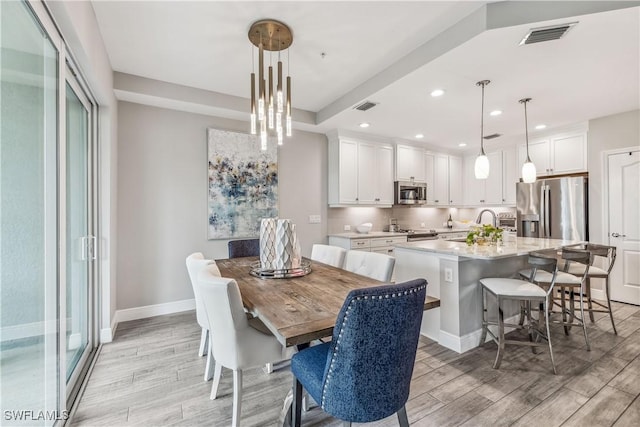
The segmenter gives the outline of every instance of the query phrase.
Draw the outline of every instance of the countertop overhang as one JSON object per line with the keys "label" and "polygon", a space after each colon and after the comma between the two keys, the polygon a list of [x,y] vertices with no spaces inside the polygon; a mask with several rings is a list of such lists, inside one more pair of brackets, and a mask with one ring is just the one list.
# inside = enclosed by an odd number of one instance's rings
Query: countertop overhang
{"label": "countertop overhang", "polygon": [[432,240],[413,242],[395,244],[395,248],[405,249],[429,253],[453,256],[476,259],[483,259],[488,260],[512,257],[526,255],[532,252],[561,249],[563,247],[584,243],[580,241],[553,239],[548,239],[525,237],[515,237],[507,240],[502,244],[498,245],[468,245],[463,242],[457,242],[442,240]]}

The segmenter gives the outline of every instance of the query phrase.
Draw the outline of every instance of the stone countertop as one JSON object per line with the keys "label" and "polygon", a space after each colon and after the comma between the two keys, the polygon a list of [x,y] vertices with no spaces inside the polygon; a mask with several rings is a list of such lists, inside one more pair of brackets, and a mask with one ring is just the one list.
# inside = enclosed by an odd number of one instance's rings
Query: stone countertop
{"label": "stone countertop", "polygon": [[405,236],[409,235],[405,232],[393,232],[375,231],[371,231],[367,233],[350,232],[329,234],[329,237],[356,238],[371,238]]}
{"label": "stone countertop", "polygon": [[487,259],[487,260],[511,257],[525,255],[535,251],[559,249],[563,247],[581,243],[580,241],[563,240],[555,239],[545,239],[526,237],[517,237],[507,239],[503,244],[498,246],[484,245],[474,245],[470,246],[463,242],[456,242],[441,240],[432,240],[395,244],[394,247],[423,252],[477,259]]}

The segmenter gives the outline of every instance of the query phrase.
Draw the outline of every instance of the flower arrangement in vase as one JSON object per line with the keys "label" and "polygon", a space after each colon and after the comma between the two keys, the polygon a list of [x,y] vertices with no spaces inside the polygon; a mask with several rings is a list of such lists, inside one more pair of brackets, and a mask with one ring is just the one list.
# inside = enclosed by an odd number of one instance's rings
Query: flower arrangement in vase
{"label": "flower arrangement in vase", "polygon": [[503,230],[499,228],[493,226],[489,224],[484,225],[475,227],[472,227],[467,236],[466,241],[467,245],[479,244],[477,245],[492,244],[496,244],[497,242],[502,240],[502,236]]}

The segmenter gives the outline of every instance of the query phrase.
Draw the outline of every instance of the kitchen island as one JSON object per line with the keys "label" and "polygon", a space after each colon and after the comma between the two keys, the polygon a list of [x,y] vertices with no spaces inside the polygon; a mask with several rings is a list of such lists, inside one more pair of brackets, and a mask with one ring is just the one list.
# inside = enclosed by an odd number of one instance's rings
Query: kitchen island
{"label": "kitchen island", "polygon": [[[455,351],[462,353],[478,346],[481,333],[482,317],[481,289],[478,280],[487,277],[518,277],[518,271],[528,267],[527,259],[530,252],[552,251],[582,242],[565,240],[512,237],[500,245],[469,246],[463,242],[436,240],[395,244],[395,276],[397,283],[420,277],[428,281],[427,294],[440,299],[440,308],[424,311],[421,333],[426,336]],[[516,316],[519,312],[519,306],[515,303],[506,307],[508,316]]]}

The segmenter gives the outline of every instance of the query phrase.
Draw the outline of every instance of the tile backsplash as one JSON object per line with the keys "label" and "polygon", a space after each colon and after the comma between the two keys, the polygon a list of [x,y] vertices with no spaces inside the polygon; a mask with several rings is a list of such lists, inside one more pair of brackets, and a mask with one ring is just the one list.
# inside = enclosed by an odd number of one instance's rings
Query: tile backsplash
{"label": "tile backsplash", "polygon": [[[356,225],[370,221],[373,225],[373,231],[385,231],[391,218],[395,218],[400,227],[406,229],[413,229],[424,228],[429,229],[442,228],[450,213],[454,221],[469,221],[474,222],[478,214],[483,208],[456,208],[410,207],[376,208],[372,207],[352,207],[348,208],[328,208],[327,218],[328,234],[344,233],[344,225],[349,225],[354,232]],[[503,207],[490,207],[495,213],[506,212],[515,212],[515,208]],[[483,218],[485,222],[490,220],[490,215],[486,214]]]}

